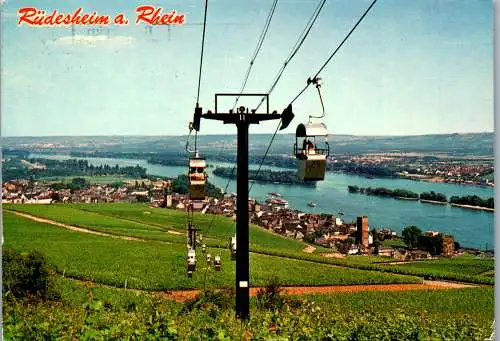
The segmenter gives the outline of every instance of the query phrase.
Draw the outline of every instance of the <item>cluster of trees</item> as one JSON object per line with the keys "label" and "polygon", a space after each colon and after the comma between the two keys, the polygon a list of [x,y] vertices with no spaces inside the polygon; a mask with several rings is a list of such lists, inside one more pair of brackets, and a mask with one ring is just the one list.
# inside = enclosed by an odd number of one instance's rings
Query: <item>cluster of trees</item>
{"label": "cluster of trees", "polygon": [[[411,248],[417,248],[422,250],[427,251],[432,255],[438,255],[442,253],[443,243],[443,236],[440,234],[434,237],[430,236],[423,235],[421,230],[416,226],[409,226],[402,230],[402,238],[405,243]],[[459,249],[460,245],[458,242],[454,242],[455,249]]]}
{"label": "cluster of trees", "polygon": [[363,165],[352,163],[346,163],[338,162],[336,163],[329,163],[327,169],[333,171],[342,171],[350,173],[363,174],[381,177],[392,177],[397,170],[386,165]]}
{"label": "cluster of trees", "polygon": [[420,194],[420,199],[424,200],[428,200],[442,202],[447,202],[447,196],[441,193],[437,193],[433,191],[429,191],[431,192],[424,192]]}
{"label": "cluster of trees", "polygon": [[[183,194],[189,194],[189,183],[187,175],[180,175],[172,181],[172,191],[176,193]],[[207,181],[205,188],[206,195],[211,197],[220,198],[223,196],[222,190],[211,183]]]}
{"label": "cluster of trees", "polygon": [[[139,159],[145,159],[152,164],[158,164],[168,166],[187,166],[188,158],[183,149],[182,151],[175,151],[147,153],[137,152],[71,152],[70,155],[76,157],[95,157],[116,158]],[[386,165],[364,165],[354,164],[350,162],[327,163],[327,171],[339,171],[383,177],[392,177],[396,171],[402,171],[398,168]],[[253,154],[249,156],[249,164],[260,164],[283,168],[296,168],[296,160],[291,157],[285,157],[281,155],[267,155],[263,162],[263,155],[259,154]],[[234,163],[236,158],[235,154],[231,152],[214,152],[206,151],[202,155],[212,162],[225,162]]]}
{"label": "cluster of trees", "polygon": [[471,196],[461,196],[463,197],[456,196],[452,196],[450,199],[450,203],[457,204],[474,206],[490,208],[493,209],[494,207],[494,199],[495,198],[491,197],[487,199],[483,199],[477,196],[478,195],[473,195]]}
{"label": "cluster of trees", "polygon": [[107,175],[122,175],[137,178],[147,178],[146,169],[138,165],[134,166],[119,167],[118,165],[113,166],[105,165],[94,166],[86,160],[79,159],[60,160],[38,159],[30,159],[29,161],[33,163],[37,162],[46,166],[46,169],[30,169],[20,164],[13,164],[14,166],[4,173],[4,180],[9,180],[33,177],[37,178],[41,177],[60,176],[84,176]]}
{"label": "cluster of trees", "polygon": [[33,250],[26,254],[20,252],[12,248],[4,248],[2,256],[2,278],[3,290],[2,292],[3,302],[7,302],[17,305],[23,301],[39,301],[49,299],[59,299],[60,295],[57,290],[52,274],[54,271],[49,264],[45,255],[37,250]]}
{"label": "cluster of trees", "polygon": [[[437,193],[433,191],[420,193],[420,195],[414,192],[404,189],[396,189],[392,190],[387,188],[381,187],[373,188],[369,187],[365,188],[354,185],[348,185],[348,191],[351,193],[362,193],[370,195],[384,196],[389,197],[419,198],[423,200],[428,200],[442,202],[447,202],[447,196],[441,193]],[[459,198],[457,197],[451,197],[454,198]],[[494,198],[490,198],[491,200]]]}
{"label": "cluster of trees", "polygon": [[384,187],[379,187],[375,188],[367,187],[365,188],[357,186],[353,186],[349,185],[347,190],[352,193],[363,193],[369,195],[373,195],[387,197],[394,197],[413,198],[417,198],[420,196],[416,193],[405,189],[396,189],[392,190]]}
{"label": "cluster of trees", "polygon": [[[316,182],[310,181],[302,181],[297,178],[296,172],[292,171],[283,171],[261,170],[258,173],[257,170],[249,170],[248,175],[249,180],[271,183],[289,184],[300,185],[310,185],[314,186]],[[233,172],[232,168],[228,167],[217,167],[213,172],[214,175],[219,176],[225,178],[230,178],[232,173],[232,179],[236,179],[236,171]]]}
{"label": "cluster of trees", "polygon": [[11,157],[28,158],[30,154],[30,152],[26,150],[16,149],[3,149],[2,151],[2,155],[5,157]]}

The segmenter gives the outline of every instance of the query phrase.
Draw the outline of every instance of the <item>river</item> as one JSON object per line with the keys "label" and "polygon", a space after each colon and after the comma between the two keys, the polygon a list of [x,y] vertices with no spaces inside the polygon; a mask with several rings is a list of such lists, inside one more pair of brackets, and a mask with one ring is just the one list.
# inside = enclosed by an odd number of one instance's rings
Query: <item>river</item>
{"label": "river", "polygon": [[[494,189],[489,187],[440,183],[433,183],[401,179],[390,179],[382,178],[368,179],[363,176],[332,172],[328,172],[324,181],[318,183],[316,187],[254,183],[250,195],[260,201],[266,200],[269,192],[278,192],[288,201],[290,208],[306,212],[325,213],[335,214],[342,210],[345,214],[341,218],[346,221],[351,221],[360,215],[368,216],[370,228],[390,228],[400,234],[403,228],[410,225],[417,225],[422,231],[430,230],[451,233],[462,246],[480,248],[493,248],[494,214],[489,212],[452,207],[448,205],[440,205],[372,196],[356,193],[349,193],[346,185],[355,185],[363,187],[386,187],[391,189],[404,188],[417,193],[427,192],[431,190],[445,194],[448,198],[453,195],[461,196],[468,195],[477,195],[483,198],[494,197]],[[106,165],[133,166],[138,165],[147,169],[148,174],[161,176],[174,177],[187,171],[187,167],[154,165],[142,160],[103,158],[77,158],[87,160],[94,165]],[[211,174],[214,168],[208,168],[209,181],[217,186],[225,188],[228,180]],[[33,154],[29,157],[57,159],[61,160],[73,158],[67,155],[49,155]],[[236,192],[236,181],[229,181],[228,192]],[[214,166],[221,166],[232,167],[230,163],[215,163]],[[314,209],[306,205],[310,201],[315,201],[317,205]],[[279,168],[269,167],[262,167],[267,169],[284,170]],[[251,165],[252,169],[258,167]]]}

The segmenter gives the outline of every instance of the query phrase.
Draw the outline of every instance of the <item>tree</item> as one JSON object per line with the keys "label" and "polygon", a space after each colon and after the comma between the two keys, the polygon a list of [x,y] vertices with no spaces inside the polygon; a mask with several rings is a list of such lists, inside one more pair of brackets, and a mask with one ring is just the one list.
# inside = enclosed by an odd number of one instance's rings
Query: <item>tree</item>
{"label": "tree", "polygon": [[88,186],[88,184],[85,178],[77,177],[75,178],[73,178],[71,182],[68,186],[72,191],[79,190]]}
{"label": "tree", "polygon": [[348,185],[348,191],[351,193],[357,193],[361,190],[360,189],[358,186],[354,185]]}
{"label": "tree", "polygon": [[402,230],[402,238],[405,243],[411,248],[414,248],[418,247],[419,240],[419,236],[421,236],[422,231],[416,226],[409,226]]}

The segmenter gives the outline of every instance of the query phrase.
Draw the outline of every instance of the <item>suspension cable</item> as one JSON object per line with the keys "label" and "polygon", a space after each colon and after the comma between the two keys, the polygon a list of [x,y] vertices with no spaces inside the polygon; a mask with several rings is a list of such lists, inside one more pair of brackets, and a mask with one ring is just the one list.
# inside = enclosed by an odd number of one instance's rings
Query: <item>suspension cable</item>
{"label": "suspension cable", "polygon": [[[226,193],[232,177],[235,169],[236,167],[236,163],[234,163],[232,170],[227,183],[224,190],[223,195]],[[208,236],[217,214],[213,214],[211,220],[207,229],[206,235]],[[207,273],[208,263],[206,265],[204,279],[204,283],[203,285],[205,291],[206,289]],[[220,254],[220,240],[218,237],[218,250]],[[225,235],[229,229],[228,227],[224,233]],[[207,246],[207,248],[207,253],[209,250]],[[232,224],[228,225],[232,227]],[[215,257],[214,260],[215,262]]]}
{"label": "suspension cable", "polygon": [[[301,47],[308,35],[316,21],[326,1],[327,0],[321,0],[318,4],[316,8],[301,34],[298,39],[277,75],[270,88],[267,93],[269,95],[273,91],[280,79],[283,74],[285,69],[290,62],[297,53]],[[257,177],[266,158],[280,126],[282,121],[281,118],[269,143],[265,153],[260,163],[255,177]],[[263,97],[258,105],[255,110],[257,110],[261,106],[263,102],[265,97]],[[254,182],[251,183],[249,190],[249,194],[253,186]]]}
{"label": "suspension cable", "polygon": [[[321,72],[331,60],[333,57],[347,40],[361,22],[378,0],[374,0],[353,27],[343,40],[327,60],[322,66],[313,78],[309,78],[306,85],[299,93],[290,103],[291,104],[308,88],[311,83],[315,83],[319,94],[324,116],[324,107],[321,95],[319,88],[318,77]],[[278,130],[280,124],[278,124],[277,128],[271,139],[265,154],[261,161],[257,174],[258,174],[265,159]],[[316,14],[312,23],[313,24],[319,14],[324,3],[323,1]],[[312,25],[311,25],[305,36],[303,38],[298,48],[302,45],[302,43],[305,39]],[[279,74],[278,80],[287,64],[286,61]],[[273,90],[277,82],[277,80],[271,88],[268,94]],[[263,103],[263,98],[257,108]],[[290,56],[293,57],[297,51]],[[253,183],[250,188],[251,191]]]}
{"label": "suspension cable", "polygon": [[[278,0],[274,0],[264,26],[263,30],[260,35],[256,48],[253,54],[242,85],[239,93],[242,94],[244,90],[250,74],[252,68],[261,48],[267,33],[277,4]],[[240,97],[238,94],[233,107],[234,111]]]}
{"label": "suspension cable", "polygon": [[[373,0],[373,1],[370,5],[365,11],[342,41],[333,52],[321,67],[318,71],[313,78],[314,79],[318,77],[319,75],[335,55],[340,49],[350,36],[355,30],[369,12],[378,0]],[[300,97],[309,86],[312,83],[308,80],[307,84],[306,85],[295,97],[290,103],[291,104]]]}
{"label": "suspension cable", "polygon": [[[260,171],[264,161],[267,156],[267,155],[274,140],[279,128],[281,124],[281,118],[280,121],[279,121],[275,131],[269,143],[265,153],[262,159],[261,160],[259,167],[255,176],[256,177],[257,177]],[[253,187],[254,182],[252,182],[249,189],[248,193],[250,194],[251,191]]]}
{"label": "suspension cable", "polygon": [[[239,94],[243,93],[253,66],[258,55],[260,51],[266,36],[273,16],[277,5],[278,0],[274,0],[270,10],[263,29],[261,33],[256,47],[253,54],[248,68],[247,69],[242,85]],[[224,195],[227,191],[227,190],[236,168],[236,162],[235,162],[232,169],[223,193]],[[212,218],[207,230],[207,234],[211,230],[216,214]],[[233,110],[236,108],[240,95],[238,95],[233,106]],[[220,252],[220,240],[219,238],[218,247]],[[204,288],[206,281],[206,273],[205,271]],[[226,234],[229,228],[223,233]]]}
{"label": "suspension cable", "polygon": [[201,83],[202,67],[203,62],[204,44],[205,38],[206,22],[207,14],[208,0],[205,0],[204,22],[203,25],[202,41],[201,48],[200,64],[199,71],[198,85],[197,96],[196,105],[198,108],[199,104],[199,99]]}
{"label": "suspension cable", "polygon": [[[299,36],[289,55],[285,60],[281,68],[278,72],[272,84],[267,93],[268,95],[272,93],[284,72],[286,68],[297,53],[306,39],[317,19],[326,1],[327,0],[320,0],[312,15],[301,34]],[[258,105],[255,110],[258,110],[266,98],[264,96],[260,101]]]}

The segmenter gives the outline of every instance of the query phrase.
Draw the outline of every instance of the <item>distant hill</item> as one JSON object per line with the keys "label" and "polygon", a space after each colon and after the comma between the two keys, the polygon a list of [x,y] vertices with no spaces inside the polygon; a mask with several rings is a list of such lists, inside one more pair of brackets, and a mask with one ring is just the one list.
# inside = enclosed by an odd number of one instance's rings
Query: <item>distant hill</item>
{"label": "distant hill", "polygon": [[[493,147],[494,133],[441,134],[410,136],[373,136],[333,135],[329,136],[329,142],[332,153],[352,153],[397,152],[446,153],[458,155],[493,156]],[[78,137],[3,137],[3,150],[23,150],[53,152],[86,151],[133,152],[149,153],[177,150],[181,153],[185,152],[186,136],[82,136]],[[198,145],[201,151],[208,151],[235,152],[237,145],[236,135],[199,135],[198,140]],[[294,134],[278,134],[275,139],[270,154],[287,154],[292,152],[295,139]],[[249,142],[251,153],[264,153],[271,138],[272,134],[255,134],[250,136]]]}

